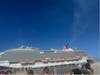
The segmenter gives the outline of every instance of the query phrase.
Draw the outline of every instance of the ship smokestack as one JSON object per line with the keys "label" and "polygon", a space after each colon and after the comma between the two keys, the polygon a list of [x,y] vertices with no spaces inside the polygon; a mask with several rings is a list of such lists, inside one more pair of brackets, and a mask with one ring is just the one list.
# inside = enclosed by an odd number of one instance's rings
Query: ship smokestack
{"label": "ship smokestack", "polygon": [[69,43],[65,44],[62,50],[67,50],[68,48],[68,44]]}

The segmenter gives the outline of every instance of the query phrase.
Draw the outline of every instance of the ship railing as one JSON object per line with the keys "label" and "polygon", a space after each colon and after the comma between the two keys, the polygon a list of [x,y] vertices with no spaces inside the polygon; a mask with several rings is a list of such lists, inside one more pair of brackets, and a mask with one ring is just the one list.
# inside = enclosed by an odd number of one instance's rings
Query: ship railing
{"label": "ship railing", "polygon": [[14,68],[14,67],[18,67],[16,68],[21,67],[26,67],[24,68],[29,67],[35,68],[46,67],[51,66],[55,66],[59,65],[57,66],[62,65],[75,64],[82,63],[86,63],[86,60],[81,59],[81,60],[76,61],[78,60],[70,61],[57,61],[44,63],[42,62],[35,64],[37,63],[33,64],[21,65],[14,66],[14,65],[11,66],[10,64],[10,66]]}

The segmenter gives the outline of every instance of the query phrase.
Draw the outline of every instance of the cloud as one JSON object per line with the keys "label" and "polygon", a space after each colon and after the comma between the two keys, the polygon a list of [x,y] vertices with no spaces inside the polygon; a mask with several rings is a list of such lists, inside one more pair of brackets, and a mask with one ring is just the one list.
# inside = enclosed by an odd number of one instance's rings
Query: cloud
{"label": "cloud", "polygon": [[96,3],[97,0],[96,1],[92,0],[73,0],[74,6],[74,16],[72,26],[73,24],[72,29],[72,33],[73,31],[72,36],[71,43],[72,43],[78,39],[81,35],[85,34],[85,33],[87,30],[89,26],[87,19],[88,16],[91,11],[92,9],[93,11],[93,9],[97,2]]}

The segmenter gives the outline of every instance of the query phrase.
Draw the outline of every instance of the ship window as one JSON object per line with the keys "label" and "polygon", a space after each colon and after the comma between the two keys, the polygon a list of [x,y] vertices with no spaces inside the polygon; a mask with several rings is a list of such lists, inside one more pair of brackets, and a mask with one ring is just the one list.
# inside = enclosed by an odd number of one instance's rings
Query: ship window
{"label": "ship window", "polygon": [[34,65],[34,63],[22,63],[23,66],[30,65]]}
{"label": "ship window", "polygon": [[17,64],[19,62],[10,62],[10,64]]}

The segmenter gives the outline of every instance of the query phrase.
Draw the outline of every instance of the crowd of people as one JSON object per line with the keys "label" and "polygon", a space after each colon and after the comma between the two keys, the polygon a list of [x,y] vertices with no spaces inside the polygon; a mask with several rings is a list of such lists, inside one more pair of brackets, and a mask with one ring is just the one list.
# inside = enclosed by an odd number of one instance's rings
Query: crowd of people
{"label": "crowd of people", "polygon": [[81,63],[81,67],[79,63],[79,66],[76,68],[71,70],[67,75],[93,75],[94,71],[89,63],[84,64],[82,65]]}
{"label": "crowd of people", "polygon": [[[78,67],[71,70],[64,75],[93,75],[94,72],[93,69],[92,69],[90,64],[88,63],[84,64],[82,64],[80,65],[79,63]],[[47,67],[46,66],[43,70],[43,75],[52,75],[50,72],[49,68]],[[28,74],[29,75],[40,75],[36,72],[32,72],[34,71],[31,69],[27,72]],[[60,74],[55,74],[58,75]],[[53,75],[55,75],[54,73]]]}
{"label": "crowd of people", "polygon": [[[92,69],[90,64],[88,63],[84,64],[78,64],[78,67],[71,70],[64,75],[92,75],[93,73],[93,69]],[[25,71],[27,74],[28,75],[41,75],[39,73],[31,68],[23,68],[19,69],[21,68],[17,69],[19,68],[15,69],[9,70],[0,71],[0,75],[5,75],[16,74],[16,73]],[[45,67],[43,70],[43,75],[52,75],[50,69],[49,71],[49,67]],[[58,75],[60,74],[55,74]],[[53,75],[55,75],[54,73]]]}

